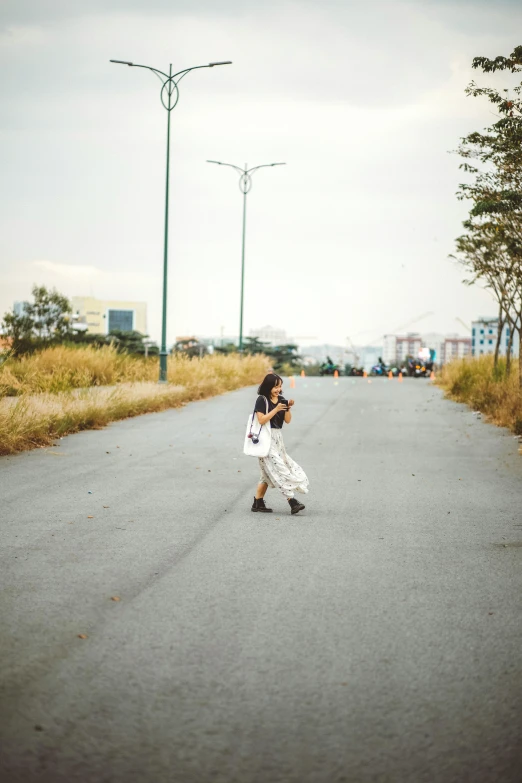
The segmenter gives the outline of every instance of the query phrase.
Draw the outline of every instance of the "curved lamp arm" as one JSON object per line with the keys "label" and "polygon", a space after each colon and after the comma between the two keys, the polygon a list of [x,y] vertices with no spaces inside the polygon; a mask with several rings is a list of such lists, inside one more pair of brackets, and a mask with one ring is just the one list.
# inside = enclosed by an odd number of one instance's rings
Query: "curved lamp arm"
{"label": "curved lamp arm", "polygon": [[160,70],[150,66],[142,65],[127,61],[110,60],[110,62],[118,64],[124,64],[131,67],[138,67],[147,69],[159,74],[169,80],[169,75]]}
{"label": "curved lamp arm", "polygon": [[[151,71],[159,78],[163,85],[160,96],[163,105],[166,110],[170,112],[177,105],[179,98],[179,94],[178,85],[182,78],[193,70],[204,68],[211,68],[216,66],[232,64],[232,61],[226,61],[214,62],[204,65],[184,69],[174,74],[168,74],[151,66],[138,64],[128,61],[110,60],[111,63],[122,64],[132,67],[137,67],[146,69]],[[176,93],[175,100],[171,104],[171,99],[174,92]],[[165,103],[164,93],[169,98]]]}
{"label": "curved lamp arm", "polygon": [[247,173],[246,172],[246,170],[239,167],[233,164],[230,164],[218,161],[210,160],[208,160],[205,162],[212,163],[219,165],[231,167],[241,174]]}
{"label": "curved lamp arm", "polygon": [[232,61],[224,61],[214,62],[200,66],[196,66],[186,69],[184,69],[171,76],[160,70],[150,66],[138,64],[128,61],[112,60],[111,58],[110,62],[118,64],[124,64],[131,67],[136,67],[145,68],[162,75],[167,79],[174,79],[182,73],[181,79],[187,73],[192,70],[203,68],[209,68],[221,65],[225,65],[232,64]]}
{"label": "curved lamp arm", "polygon": [[192,67],[187,69],[184,69],[174,74],[169,78],[175,79],[178,75],[180,78],[178,81],[189,72],[193,70],[204,68],[210,68],[221,65],[225,65],[232,64],[232,61],[220,61],[218,62],[213,62],[205,65],[197,66]]}
{"label": "curved lamp arm", "polygon": [[240,174],[239,186],[241,191],[245,196],[250,190],[252,186],[252,182],[251,175],[260,168],[277,166],[281,165],[285,165],[287,164],[278,162],[269,164],[261,164],[250,169],[244,168],[231,164],[219,161],[208,160],[205,162],[213,163],[222,166],[227,166],[232,168]]}
{"label": "curved lamp arm", "polygon": [[275,166],[286,165],[286,163],[282,162],[284,163],[280,163],[264,164],[260,165],[247,170],[245,173],[250,175],[250,174],[259,169],[265,167],[271,167]]}

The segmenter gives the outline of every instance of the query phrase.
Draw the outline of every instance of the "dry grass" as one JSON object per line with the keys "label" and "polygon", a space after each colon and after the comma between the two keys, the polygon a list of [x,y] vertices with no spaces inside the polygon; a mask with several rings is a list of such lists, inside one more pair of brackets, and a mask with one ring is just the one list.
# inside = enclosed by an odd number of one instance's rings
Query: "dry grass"
{"label": "dry grass", "polygon": [[55,438],[80,430],[101,428],[110,422],[148,412],[158,411],[181,405],[186,400],[186,390],[182,387],[167,385],[163,386],[144,383],[124,384],[117,387],[98,387],[72,392],[63,392],[56,394],[25,395],[15,398],[4,398],[0,404],[0,454],[7,454],[44,445],[49,445]]}
{"label": "dry grass", "polygon": [[[158,377],[158,358],[147,358],[120,354],[111,346],[96,348],[91,346],[75,348],[58,346],[18,359],[9,359],[0,368],[0,397],[48,392],[55,393],[94,386],[114,385],[118,383],[155,382]],[[209,388],[209,393],[218,393],[253,382],[251,376],[264,372],[268,365],[265,357],[260,357],[216,354],[193,360],[183,356],[168,357],[168,379],[170,383],[193,387]]]}
{"label": "dry grass", "polygon": [[[12,396],[26,393],[61,392],[76,388],[110,385],[119,383],[157,380],[158,368],[158,359],[141,357],[118,353],[112,346],[103,346],[99,348],[88,346],[73,348],[57,346],[17,359],[9,359],[0,369],[0,396]],[[182,366],[191,360],[176,357],[169,359],[169,377],[173,374],[178,366]]]}
{"label": "dry grass", "polygon": [[475,410],[479,410],[497,425],[509,428],[516,434],[522,434],[522,393],[519,387],[518,374],[518,360],[513,361],[510,376],[506,378],[505,369],[505,359],[499,358],[498,370],[494,371],[493,356],[484,356],[476,358],[456,361],[444,366],[436,382],[450,398],[467,404]]}
{"label": "dry grass", "polygon": [[[84,429],[99,428],[113,421],[144,413],[162,410],[259,382],[268,370],[268,360],[263,356],[237,356],[215,355],[197,359],[178,357],[169,358],[168,372],[169,384],[157,385],[158,359],[144,359],[118,354],[111,347],[71,349],[59,347],[19,360],[9,360],[0,371],[0,389],[4,390],[0,403],[0,454],[8,454],[52,443],[55,438]],[[5,390],[9,390],[17,396],[7,396]]]}

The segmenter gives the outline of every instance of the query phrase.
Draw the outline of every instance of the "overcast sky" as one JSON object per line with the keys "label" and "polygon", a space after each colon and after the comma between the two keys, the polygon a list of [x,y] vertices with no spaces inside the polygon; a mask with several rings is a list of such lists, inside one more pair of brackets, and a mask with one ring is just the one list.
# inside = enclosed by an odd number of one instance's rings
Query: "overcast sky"
{"label": "overcast sky", "polygon": [[[462,177],[457,156],[448,154],[462,136],[495,121],[489,103],[463,94],[469,80],[492,84],[492,77],[470,70],[473,56],[507,54],[521,42],[522,4],[516,0],[293,0],[1,0],[0,5],[0,171],[0,314],[28,296],[33,283],[55,286],[64,294],[147,301],[150,336],[159,339],[161,316],[166,114],[159,101],[160,83],[151,72],[108,63],[115,58],[176,70],[217,60],[233,60],[230,66],[191,72],[180,85],[181,100],[172,114],[169,306],[168,342],[178,335],[237,335],[239,318],[242,200],[235,171],[206,164],[208,158],[249,166],[284,160],[287,166],[257,171],[248,199],[244,330],[272,323],[308,344],[316,340],[344,344],[347,335],[357,343],[378,341],[383,333],[400,329],[467,333],[456,318],[468,323],[479,314],[497,314],[489,293],[461,285],[463,274],[448,258],[467,210],[454,196]],[[415,323],[416,318],[430,311],[434,314]]]}

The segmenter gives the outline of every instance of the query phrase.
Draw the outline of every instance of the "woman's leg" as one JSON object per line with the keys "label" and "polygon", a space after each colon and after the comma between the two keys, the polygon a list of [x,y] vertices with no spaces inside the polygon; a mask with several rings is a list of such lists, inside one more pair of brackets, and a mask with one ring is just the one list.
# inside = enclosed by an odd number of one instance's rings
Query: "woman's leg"
{"label": "woman's leg", "polygon": [[259,483],[257,489],[255,497],[256,499],[260,499],[263,498],[268,488],[268,487],[267,483],[261,482],[263,483]]}
{"label": "woman's leg", "polygon": [[262,481],[258,485],[257,491],[254,500],[251,510],[259,512],[272,512],[272,509],[267,507],[263,499],[265,494],[268,487],[267,483]]}

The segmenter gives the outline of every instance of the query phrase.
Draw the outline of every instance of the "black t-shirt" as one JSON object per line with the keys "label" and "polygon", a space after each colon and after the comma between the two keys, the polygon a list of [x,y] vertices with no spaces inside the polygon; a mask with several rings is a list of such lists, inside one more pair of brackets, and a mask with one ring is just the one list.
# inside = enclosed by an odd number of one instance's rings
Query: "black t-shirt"
{"label": "black t-shirt", "polygon": [[[280,411],[270,419],[270,427],[277,429],[282,429],[284,422],[285,411]],[[265,397],[261,396],[258,396],[255,407],[255,411],[264,414],[267,412],[266,408]],[[268,401],[268,414],[281,402],[287,405],[287,400],[281,395],[279,395],[277,403],[273,403],[270,398],[271,397],[266,398]]]}

